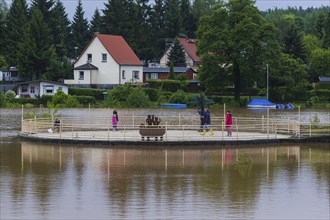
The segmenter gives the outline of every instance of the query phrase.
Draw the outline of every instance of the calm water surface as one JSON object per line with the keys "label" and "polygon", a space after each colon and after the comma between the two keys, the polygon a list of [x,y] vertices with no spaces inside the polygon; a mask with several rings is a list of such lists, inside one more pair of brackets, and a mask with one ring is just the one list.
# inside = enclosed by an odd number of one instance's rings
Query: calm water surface
{"label": "calm water surface", "polygon": [[[1,128],[0,167],[0,219],[330,219],[330,152],[328,144],[303,144],[252,146],[238,146],[230,145],[217,149],[205,147],[198,149],[156,147],[152,148],[111,148],[99,145],[95,146],[46,144],[23,142],[15,137],[20,125],[20,110],[6,110],[1,110],[0,124]],[[325,111],[301,113],[306,121],[316,113],[321,118],[327,119],[329,113]],[[71,110],[61,110],[61,115],[68,116],[78,114],[89,114],[87,109]],[[167,110],[160,112],[154,110],[153,114],[164,115],[178,114],[177,110]],[[296,117],[292,112],[283,112],[271,112],[279,117]],[[251,115],[260,113],[240,112],[236,111],[236,115]],[[108,110],[92,110],[96,114],[104,114]],[[119,115],[129,115],[133,112],[121,110]],[[184,114],[195,114],[194,110],[185,110]],[[137,110],[140,114],[145,114],[148,110]]]}

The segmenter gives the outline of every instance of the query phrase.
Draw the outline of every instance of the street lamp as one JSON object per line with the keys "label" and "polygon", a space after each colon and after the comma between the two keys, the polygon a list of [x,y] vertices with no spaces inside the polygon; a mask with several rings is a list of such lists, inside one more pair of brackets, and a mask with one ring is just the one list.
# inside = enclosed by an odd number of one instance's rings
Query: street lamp
{"label": "street lamp", "polygon": [[267,101],[269,98],[269,68],[268,63],[266,63],[266,67],[267,77],[267,82],[266,80],[267,86]]}

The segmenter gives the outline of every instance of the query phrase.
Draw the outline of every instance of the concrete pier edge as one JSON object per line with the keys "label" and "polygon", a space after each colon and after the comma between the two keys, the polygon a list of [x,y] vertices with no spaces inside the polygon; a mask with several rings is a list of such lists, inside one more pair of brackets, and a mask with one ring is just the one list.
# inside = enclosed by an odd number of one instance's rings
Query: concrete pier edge
{"label": "concrete pier edge", "polygon": [[113,146],[118,147],[142,147],[140,146],[146,147],[150,146],[154,147],[157,146],[176,147],[181,146],[179,147],[199,148],[207,146],[210,147],[222,147],[228,145],[253,145],[274,144],[278,143],[282,144],[287,143],[329,143],[330,139],[330,135],[314,137],[289,138],[281,139],[265,139],[243,140],[212,140],[190,141],[156,141],[152,140],[148,141],[137,140],[133,141],[119,140],[86,140],[68,139],[52,138],[52,139],[40,137],[35,137],[23,132],[19,132],[18,137],[23,140],[34,142],[47,143],[69,144],[84,145],[103,145],[99,147],[109,147]]}

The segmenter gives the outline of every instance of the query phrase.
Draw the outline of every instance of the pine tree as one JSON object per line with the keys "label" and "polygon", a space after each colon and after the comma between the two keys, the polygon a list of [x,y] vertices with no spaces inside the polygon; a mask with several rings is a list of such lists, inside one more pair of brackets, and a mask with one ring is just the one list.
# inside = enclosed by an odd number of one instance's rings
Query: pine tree
{"label": "pine tree", "polygon": [[174,80],[175,79],[174,68],[173,62],[170,62],[170,70],[168,75],[168,79]]}
{"label": "pine tree", "polygon": [[54,23],[51,29],[53,38],[53,43],[55,47],[57,56],[58,56],[60,60],[68,56],[69,47],[70,21],[68,20],[68,16],[66,12],[65,14],[65,9],[61,1],[57,0],[54,7],[53,12]]}
{"label": "pine tree", "polygon": [[330,48],[330,11],[329,13],[328,11],[327,16],[324,22],[324,31],[323,44],[323,48]]}
{"label": "pine tree", "polygon": [[181,26],[182,27],[180,32],[186,36],[192,38],[194,37],[195,26],[193,18],[191,11],[191,7],[190,2],[189,0],[181,0],[180,4]]}
{"label": "pine tree", "polygon": [[151,30],[150,35],[151,39],[154,39],[149,43],[151,44],[154,51],[154,56],[155,58],[159,58],[163,54],[165,49],[164,44],[164,38],[165,34],[164,27],[164,7],[163,0],[155,0],[155,4],[152,7],[150,13],[150,18]]}
{"label": "pine tree", "polygon": [[165,11],[164,15],[165,19],[165,37],[170,38],[174,38],[177,36],[179,36],[180,28],[181,30],[180,13],[180,4],[179,0],[165,0]]}
{"label": "pine tree", "polygon": [[[5,60],[3,56],[5,52],[4,48],[5,44],[5,19],[7,15],[8,11],[7,5],[5,0],[0,0],[0,40],[0,53],[1,59]],[[4,66],[0,64],[0,67]]]}
{"label": "pine tree", "polygon": [[102,22],[102,18],[100,14],[100,11],[97,9],[96,8],[92,17],[92,19],[90,23],[91,24],[90,27],[90,36],[92,36],[97,32],[101,32],[103,23]]}
{"label": "pine tree", "polygon": [[172,62],[174,66],[179,67],[184,67],[186,66],[186,62],[184,50],[178,39],[175,39],[175,40],[172,47],[170,48],[169,57],[168,55],[168,60],[169,60],[167,65],[170,65]]}
{"label": "pine tree", "polygon": [[303,59],[301,60],[305,61],[307,53],[306,49],[304,47],[303,38],[302,33],[298,31],[297,27],[293,24],[291,24],[285,36],[284,37],[284,53],[286,53],[292,55],[293,57]]}
{"label": "pine tree", "polygon": [[78,0],[78,5],[77,5],[73,20],[71,27],[72,28],[72,32],[71,37],[72,41],[70,49],[76,53],[79,54],[86,46],[90,40],[91,37],[89,33],[89,27],[88,22],[86,18],[84,18],[84,13],[81,0]]}
{"label": "pine tree", "polygon": [[43,19],[43,16],[39,9],[34,9],[32,12],[32,16],[30,21],[26,28],[24,36],[24,40],[18,46],[18,63],[19,71],[21,76],[27,76],[31,79],[41,79],[42,76],[47,73],[51,62],[55,59],[55,50],[52,45],[50,31],[46,23]]}
{"label": "pine tree", "polygon": [[25,31],[25,27],[27,23],[27,17],[28,11],[27,4],[25,0],[14,0],[11,5],[11,6],[7,15],[5,33],[5,40],[4,38],[5,43],[4,45],[6,53],[5,54],[6,61],[9,66],[16,66],[18,61],[17,60],[17,50],[18,44],[22,42],[23,40],[23,36]]}

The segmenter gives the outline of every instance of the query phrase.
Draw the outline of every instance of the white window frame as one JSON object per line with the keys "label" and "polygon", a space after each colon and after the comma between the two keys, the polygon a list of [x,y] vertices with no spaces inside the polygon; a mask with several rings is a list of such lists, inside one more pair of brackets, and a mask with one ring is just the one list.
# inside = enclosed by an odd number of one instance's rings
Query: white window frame
{"label": "white window frame", "polygon": [[93,54],[89,53],[87,55],[87,62],[92,62],[92,55]]}
{"label": "white window frame", "polygon": [[149,79],[159,79],[159,74],[157,73],[150,73]]}
{"label": "white window frame", "polygon": [[102,53],[102,62],[107,62],[107,54],[106,53]]}
{"label": "white window frame", "polygon": [[46,95],[47,94],[53,94],[54,92],[54,85],[45,85],[44,87]]}
{"label": "white window frame", "polygon": [[139,71],[135,70],[133,70],[132,73],[132,79],[139,79]]}
{"label": "white window frame", "polygon": [[35,91],[35,86],[30,86],[30,93],[33,93],[34,95]]}
{"label": "white window frame", "polygon": [[21,88],[21,93],[27,93],[28,91],[28,85],[22,85]]}
{"label": "white window frame", "polygon": [[126,79],[125,72],[125,70],[122,70],[122,79]]}
{"label": "white window frame", "polygon": [[79,80],[84,80],[84,71],[79,71]]}

